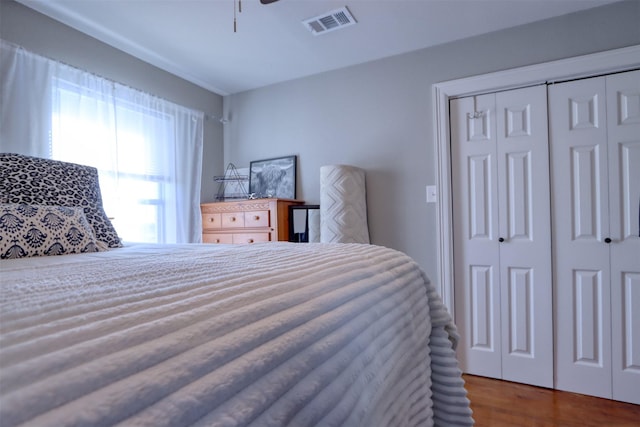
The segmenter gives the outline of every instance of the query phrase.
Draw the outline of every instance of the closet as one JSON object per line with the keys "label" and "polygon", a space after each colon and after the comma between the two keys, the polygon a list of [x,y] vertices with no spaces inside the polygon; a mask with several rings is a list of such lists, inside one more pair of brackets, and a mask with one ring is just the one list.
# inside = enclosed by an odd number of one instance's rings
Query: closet
{"label": "closet", "polygon": [[457,353],[464,372],[598,396],[640,404],[640,70],[618,74],[450,100],[454,275],[456,321],[462,337]]}

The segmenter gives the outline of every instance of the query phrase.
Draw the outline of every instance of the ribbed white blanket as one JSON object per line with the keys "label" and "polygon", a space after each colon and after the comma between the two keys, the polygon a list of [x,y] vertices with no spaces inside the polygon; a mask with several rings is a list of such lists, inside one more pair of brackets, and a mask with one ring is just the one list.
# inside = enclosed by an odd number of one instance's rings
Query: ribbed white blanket
{"label": "ribbed white blanket", "polygon": [[108,425],[181,426],[387,426],[472,425],[469,404],[451,344],[456,331],[434,288],[411,259],[396,251],[371,245],[270,243],[246,246],[192,245],[120,248],[109,252],[0,262],[0,425],[97,426]]}

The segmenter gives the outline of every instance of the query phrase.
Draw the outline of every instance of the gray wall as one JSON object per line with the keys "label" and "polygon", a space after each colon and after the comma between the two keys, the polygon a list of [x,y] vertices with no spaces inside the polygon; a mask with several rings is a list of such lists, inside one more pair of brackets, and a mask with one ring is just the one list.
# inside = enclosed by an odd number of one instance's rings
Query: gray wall
{"label": "gray wall", "polygon": [[[370,230],[373,243],[395,248],[410,254],[436,281],[435,205],[425,204],[425,185],[435,183],[435,150],[432,132],[431,84],[442,81],[632,45],[640,43],[640,1],[632,0],[470,39],[226,97],[223,106],[232,121],[224,127],[215,120],[205,122],[205,138],[202,201],[212,201],[218,188],[211,178],[223,172],[228,161],[240,167],[247,166],[251,160],[294,154],[299,155],[298,196],[310,203],[319,203],[319,169],[321,165],[344,163],[366,168]],[[141,61],[10,0],[0,0],[0,37],[37,53],[71,64],[186,106],[222,117],[223,98]]]}
{"label": "gray wall", "polygon": [[[155,95],[181,105],[220,117],[222,116],[223,100],[221,96],[193,84],[164,71],[45,16],[11,0],[0,0],[0,38],[21,46],[33,52],[77,67]],[[204,131],[202,201],[211,201],[217,191],[217,185],[213,181],[213,176],[224,173],[223,142],[223,126],[216,120],[205,120]]]}
{"label": "gray wall", "polygon": [[326,164],[352,164],[366,169],[369,226],[372,243],[399,249],[414,258],[436,282],[436,206],[425,202],[425,185],[435,183],[436,159],[432,125],[431,85],[443,81],[633,45],[640,43],[640,1],[627,1],[444,45],[225,97],[225,111],[232,121],[225,126],[225,162],[232,162],[239,167],[247,166],[251,160],[294,154],[299,155],[298,198],[314,204],[319,202],[319,167]]}

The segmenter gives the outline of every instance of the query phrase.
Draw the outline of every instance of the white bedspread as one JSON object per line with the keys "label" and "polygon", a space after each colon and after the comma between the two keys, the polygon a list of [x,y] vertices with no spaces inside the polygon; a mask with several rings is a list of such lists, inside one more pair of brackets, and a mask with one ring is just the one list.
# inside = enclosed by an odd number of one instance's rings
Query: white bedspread
{"label": "white bedspread", "polygon": [[108,425],[183,426],[387,426],[472,425],[468,402],[449,338],[456,335],[450,319],[433,287],[413,261],[399,252],[371,245],[270,243],[242,246],[223,245],[135,246],[101,253],[0,261],[0,425],[95,426]]}

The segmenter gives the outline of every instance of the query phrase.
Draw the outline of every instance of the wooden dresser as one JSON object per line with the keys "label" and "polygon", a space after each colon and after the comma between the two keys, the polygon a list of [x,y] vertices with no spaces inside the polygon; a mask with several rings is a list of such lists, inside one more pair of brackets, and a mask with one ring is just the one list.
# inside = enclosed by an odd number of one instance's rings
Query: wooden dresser
{"label": "wooden dresser", "polygon": [[203,236],[203,243],[250,243],[274,241],[288,241],[289,235],[289,221],[288,214],[290,205],[302,205],[304,201],[287,199],[255,199],[253,200],[245,200],[225,202],[207,203],[201,204]]}

